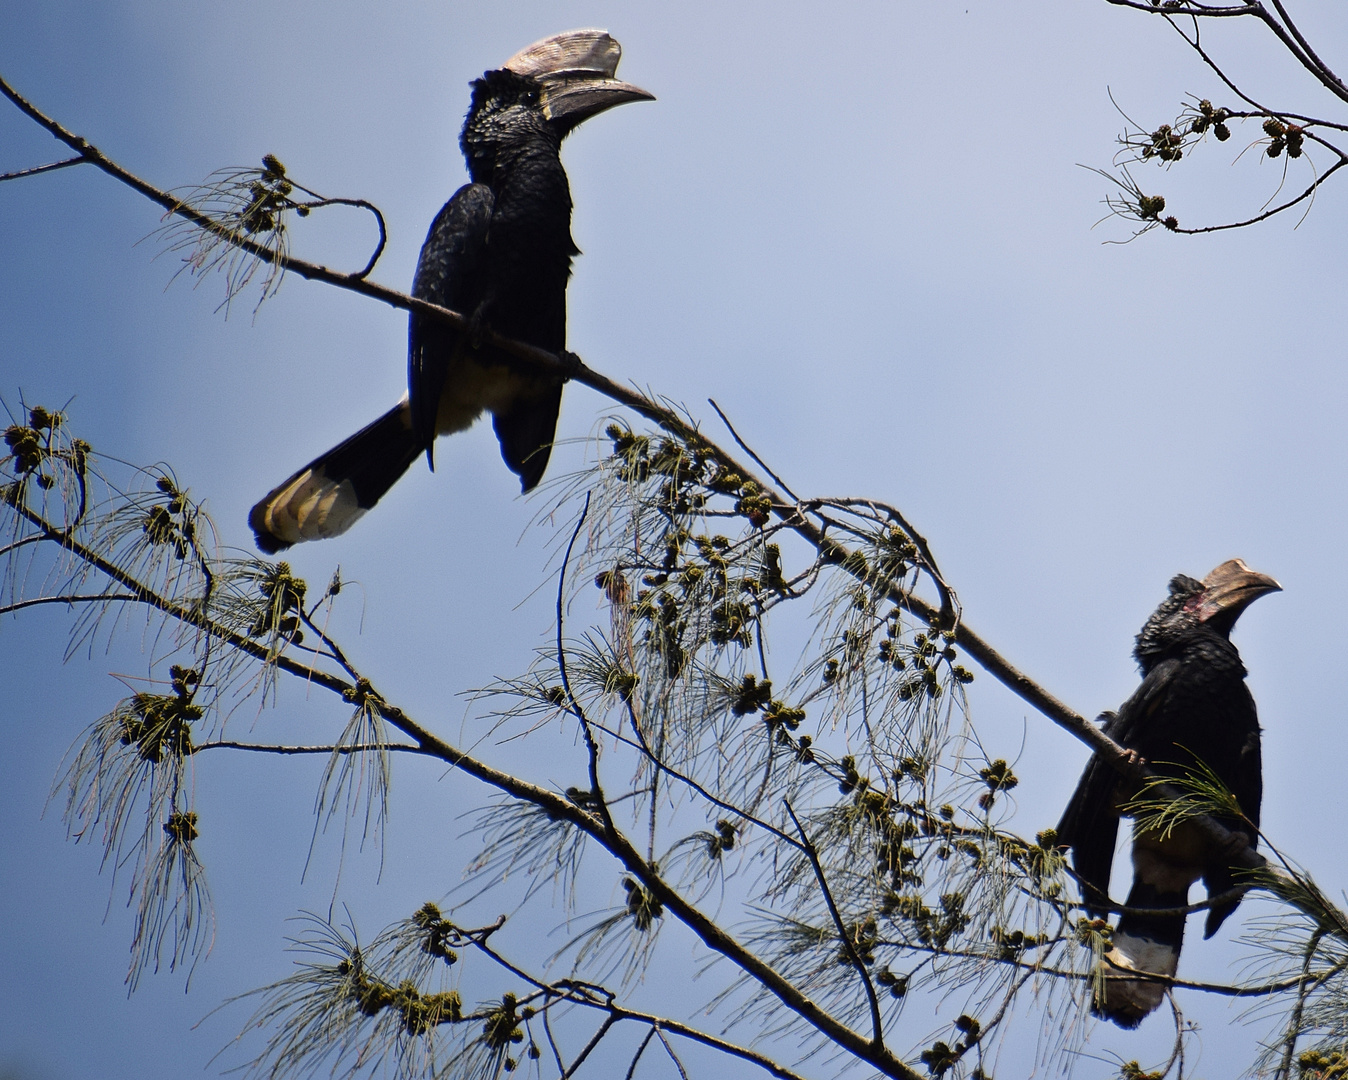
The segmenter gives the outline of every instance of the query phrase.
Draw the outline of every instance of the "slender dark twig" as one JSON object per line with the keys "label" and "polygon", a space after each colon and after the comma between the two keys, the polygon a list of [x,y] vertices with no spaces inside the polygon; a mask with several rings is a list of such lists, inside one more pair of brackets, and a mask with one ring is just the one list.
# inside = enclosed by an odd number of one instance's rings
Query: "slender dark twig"
{"label": "slender dark twig", "polygon": [[708,398],[708,402],[716,412],[735,441],[791,499],[799,501],[798,497],[787,485],[740,436],[727,416],[714,399]]}
{"label": "slender dark twig", "polygon": [[634,1075],[639,1062],[645,1051],[654,1037],[657,1029],[653,1026],[648,1030],[646,1035],[633,1055],[631,1062],[625,1076],[625,1080],[633,1080]]}
{"label": "slender dark twig", "polygon": [[121,594],[109,593],[107,594],[77,595],[78,594],[35,597],[0,606],[0,615],[7,614],[38,605],[49,604],[71,604],[90,602],[144,602],[142,598],[131,594]]}
{"label": "slender dark twig", "polygon": [[561,1080],[565,1080],[574,1075],[593,1050],[599,1044],[609,1031],[622,1017],[610,1015],[605,1018],[600,1027],[570,1066],[562,1075]]}
{"label": "slender dark twig", "polygon": [[1284,1055],[1277,1076],[1277,1080],[1288,1080],[1291,1076],[1292,1064],[1307,997],[1317,984],[1309,978],[1309,970],[1316,950],[1323,935],[1321,930],[1317,929],[1309,937],[1304,953],[1301,974],[1298,981],[1298,993],[1292,1014],[1288,1021]]}
{"label": "slender dark twig", "polygon": [[[1321,82],[1333,93],[1344,101],[1348,101],[1348,89],[1337,75],[1323,61],[1290,17],[1281,0],[1270,0],[1288,32],[1300,47],[1300,52],[1294,53]],[[1273,20],[1265,13],[1265,20],[1271,24]]]}
{"label": "slender dark twig", "polygon": [[[740,1046],[677,1021],[632,1009],[618,1004],[614,994],[603,987],[573,979],[563,979],[553,983],[546,983],[513,964],[483,941],[474,940],[473,944],[505,969],[553,998],[595,1009],[607,1011],[619,1019],[628,1019],[652,1027],[659,1026],[670,1033],[757,1065],[780,1080],[804,1080],[800,1076],[757,1051]],[[554,1041],[554,1052],[560,1073],[565,1073],[566,1069]],[[547,1029],[547,1010],[544,1010],[544,1022]]]}
{"label": "slender dark twig", "polygon": [[565,1066],[554,1034],[551,1029],[549,1017],[551,1010],[545,1006],[542,1011],[544,1029],[557,1066],[559,1075],[565,1073]]}
{"label": "slender dark twig", "polygon": [[855,942],[845,926],[827,881],[814,844],[809,838],[789,801],[784,801],[785,807],[800,836],[801,841],[843,946],[864,984],[870,1008],[873,1028],[873,1043],[878,1048],[883,1047],[883,1028],[878,998],[868,970],[857,951]]}
{"label": "slender dark twig", "polygon": [[1257,16],[1258,12],[1254,5],[1242,4],[1224,7],[1219,7],[1190,3],[1173,8],[1160,9],[1148,0],[1105,0],[1115,6],[1132,8],[1154,14],[1160,14],[1166,16],[1185,15],[1217,18],[1251,16]]}
{"label": "slender dark twig", "polygon": [[86,159],[82,156],[74,157],[0,175],[0,182],[41,174],[84,163]]}
{"label": "slender dark twig", "polygon": [[421,746],[396,743],[380,745],[375,744],[317,745],[255,744],[218,740],[191,746],[190,753],[194,754],[211,749],[229,749],[283,755],[325,754],[324,755],[390,751],[398,751],[430,756],[437,756]]}
{"label": "slender dark twig", "polygon": [[1177,228],[1172,231],[1182,234],[1196,235],[1216,232],[1245,227],[1268,219],[1300,203],[1312,195],[1337,171],[1348,164],[1348,157],[1341,156],[1340,160],[1336,162],[1320,176],[1304,191],[1294,198],[1258,215],[1241,221],[1195,228]]}
{"label": "slender dark twig", "polygon": [[681,1061],[661,1029],[660,1025],[656,1024],[652,1029],[656,1034],[676,1067],[682,1080],[689,1080],[688,1074]]}
{"label": "slender dark twig", "polygon": [[387,243],[387,228],[383,214],[375,204],[363,199],[319,197],[313,202],[297,204],[297,209],[311,210],[331,205],[344,205],[364,209],[374,214],[379,232],[379,238],[375,249],[364,268],[360,271],[354,273],[350,276],[356,280],[364,280],[371,273],[384,251]]}
{"label": "slender dark twig", "polygon": [[558,587],[556,603],[556,659],[568,709],[580,724],[587,747],[589,774],[593,798],[598,807],[600,816],[610,832],[617,832],[599,778],[599,745],[593,734],[593,728],[582,706],[572,690],[567,666],[564,639],[565,582],[575,543],[588,516],[591,495],[587,492],[583,508],[567,546],[558,577]]}

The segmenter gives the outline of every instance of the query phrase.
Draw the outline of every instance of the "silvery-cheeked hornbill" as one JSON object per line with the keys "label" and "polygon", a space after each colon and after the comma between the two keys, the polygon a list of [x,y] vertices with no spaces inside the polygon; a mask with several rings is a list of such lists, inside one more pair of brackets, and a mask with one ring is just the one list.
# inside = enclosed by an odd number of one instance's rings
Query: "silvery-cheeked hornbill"
{"label": "silvery-cheeked hornbill", "polygon": [[388,490],[423,451],[431,459],[434,437],[466,430],[484,411],[490,412],[505,462],[528,491],[540,481],[548,462],[560,405],[562,378],[525,370],[480,340],[482,327],[559,354],[566,346],[566,289],[576,248],[570,230],[572,204],[567,177],[559,156],[561,141],[584,120],[622,103],[653,98],[650,93],[614,78],[621,46],[604,31],[579,29],[536,42],[472,83],[472,99],[460,140],[471,178],[437,214],[421,252],[412,295],[469,316],[472,325],[467,333],[413,312],[409,319],[409,394],[391,410],[281,483],[252,509],[249,520],[259,547],[266,553],[344,532]]}
{"label": "silvery-cheeked hornbill", "polygon": [[[1200,762],[1234,795],[1246,820],[1219,818],[1230,830],[1255,845],[1262,791],[1260,735],[1255,703],[1245,683],[1246,671],[1229,634],[1243,610],[1258,597],[1281,588],[1273,578],[1250,570],[1240,559],[1218,565],[1202,582],[1181,574],[1170,581],[1169,594],[1143,626],[1133,650],[1143,676],[1141,685],[1116,713],[1105,713],[1104,733],[1142,758],[1158,774],[1177,777],[1197,774]],[[1187,906],[1190,886],[1201,877],[1211,899],[1234,887],[1233,851],[1214,851],[1192,827],[1180,826],[1165,836],[1134,827],[1132,855],[1134,880],[1100,969],[1092,1012],[1132,1029],[1162,1002],[1166,987],[1158,981],[1118,978],[1130,969],[1171,977],[1175,975],[1186,918],[1173,910]],[[1095,918],[1108,914],[1108,890],[1121,808],[1139,791],[1099,758],[1091,758],[1057,828],[1057,843],[1070,847],[1087,909]],[[1204,937],[1211,937],[1239,902],[1230,900],[1208,910]],[[1148,915],[1147,910],[1173,909],[1172,914]]]}

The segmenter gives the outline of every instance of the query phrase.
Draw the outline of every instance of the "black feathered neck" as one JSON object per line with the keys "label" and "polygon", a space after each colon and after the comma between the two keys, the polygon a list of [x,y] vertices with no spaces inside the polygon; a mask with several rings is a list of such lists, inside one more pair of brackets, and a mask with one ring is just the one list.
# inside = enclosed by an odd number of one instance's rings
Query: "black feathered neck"
{"label": "black feathered neck", "polygon": [[1169,595],[1149,618],[1136,639],[1134,656],[1144,671],[1148,670],[1170,650],[1204,625],[1200,613],[1201,601],[1207,589],[1202,582],[1181,573],[1172,579],[1169,586]]}
{"label": "black feathered neck", "polygon": [[533,147],[556,156],[560,143],[560,136],[546,118],[541,107],[542,85],[537,79],[504,69],[487,72],[472,83],[472,99],[461,134],[460,144],[474,182],[491,184],[494,173],[503,160]]}

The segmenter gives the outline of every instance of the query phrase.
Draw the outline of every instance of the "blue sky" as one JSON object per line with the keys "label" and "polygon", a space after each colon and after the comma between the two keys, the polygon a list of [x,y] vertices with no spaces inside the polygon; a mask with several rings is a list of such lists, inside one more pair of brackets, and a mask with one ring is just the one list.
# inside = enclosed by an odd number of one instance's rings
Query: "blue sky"
{"label": "blue sky", "polygon": [[[869,495],[901,505],[932,543],[973,627],[1083,714],[1117,706],[1135,685],[1130,641],[1176,571],[1200,575],[1232,555],[1278,577],[1287,591],[1254,607],[1236,631],[1265,728],[1265,829],[1337,896],[1345,885],[1338,800],[1343,744],[1345,571],[1344,193],[1331,184],[1306,217],[1198,239],[1153,233],[1125,246],[1126,225],[1101,219],[1107,183],[1078,165],[1106,166],[1123,123],[1106,93],[1148,128],[1173,117],[1185,93],[1228,99],[1162,22],[1103,3],[616,4],[19,2],[0,0],[0,72],[36,104],[157,185],[174,188],[273,151],[309,187],[378,203],[391,230],[377,280],[407,289],[427,223],[465,176],[456,141],[471,79],[534,39],[571,26],[605,25],[625,46],[622,74],[658,96],[590,123],[566,143],[580,257],[570,291],[570,345],[596,369],[683,402],[705,419],[713,396],[758,451],[802,494]],[[288,472],[395,401],[404,387],[405,317],[372,302],[293,278],[253,318],[247,301],[223,316],[219,281],[174,281],[173,255],[155,257],[156,208],[84,167],[0,187],[0,397],[61,405],[99,451],[135,462],[167,461],[210,507],[228,543],[247,544],[246,508]],[[65,843],[58,812],[41,812],[64,749],[123,693],[108,672],[144,673],[136,632],[62,665],[66,621],[44,610],[0,626],[11,713],[0,784],[0,1077],[196,1076],[243,1022],[237,1010],[200,1019],[225,998],[285,972],[286,918],[331,902],[338,838],[322,839],[303,882],[317,764],[203,761],[197,779],[220,931],[187,996],[180,976],[149,978],[129,1002],[122,987],[130,920],[89,849]],[[523,668],[549,626],[543,575],[550,541],[482,426],[439,447],[434,476],[419,467],[348,536],[294,553],[297,572],[324,582],[335,565],[362,585],[352,621],[361,662],[411,710],[457,732],[470,707],[462,692]],[[339,894],[370,930],[453,885],[465,855],[458,816],[476,797],[422,762],[399,762],[383,879],[372,859],[349,858]],[[1055,821],[1086,751],[984,678],[974,684],[974,715],[986,744],[1020,760],[1017,825],[1028,834]],[[1282,166],[1249,151],[1252,127],[1165,172],[1137,172],[1186,226],[1253,213],[1277,188]],[[1250,27],[1232,23],[1206,39],[1271,104],[1313,112],[1331,105]],[[1230,1075],[1249,1062],[1255,1036],[1224,1003],[1198,1002],[1203,1074]],[[295,253],[345,267],[363,261],[371,230],[355,212],[296,235]],[[52,140],[8,107],[0,109],[0,172],[59,157]],[[258,734],[324,730],[324,704],[293,691],[256,719]],[[1189,978],[1230,978],[1235,927],[1184,954]],[[610,404],[575,385],[566,392],[559,437],[593,433]],[[1329,58],[1343,55],[1348,27],[1332,4],[1313,3],[1303,25]],[[1163,1035],[1106,1033],[1101,1045],[1144,1060]],[[582,463],[576,444],[554,455],[553,475]]]}

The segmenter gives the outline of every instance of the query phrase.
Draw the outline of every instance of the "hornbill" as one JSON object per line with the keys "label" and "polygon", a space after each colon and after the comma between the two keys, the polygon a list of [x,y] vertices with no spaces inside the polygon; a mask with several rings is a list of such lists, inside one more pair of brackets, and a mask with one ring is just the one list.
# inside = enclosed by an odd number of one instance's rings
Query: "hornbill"
{"label": "hornbill", "polygon": [[575,30],[538,41],[472,83],[472,100],[459,140],[471,178],[440,211],[421,250],[412,295],[467,315],[467,332],[412,312],[409,322],[408,393],[398,405],[282,482],[251,509],[249,520],[260,549],[271,554],[301,541],[340,535],[381,498],[423,451],[433,469],[432,445],[436,436],[466,430],[485,410],[491,413],[504,460],[527,492],[540,481],[548,461],[560,405],[562,377],[528,371],[481,340],[483,327],[559,354],[566,346],[566,289],[576,248],[570,232],[572,201],[559,153],[562,140],[583,121],[614,106],[654,96],[614,77],[621,54],[620,44],[602,30]]}
{"label": "hornbill", "polygon": [[[1141,685],[1116,713],[1104,713],[1104,733],[1166,777],[1195,776],[1205,767],[1234,795],[1243,817],[1218,817],[1238,839],[1255,846],[1262,790],[1260,736],[1255,703],[1245,683],[1246,670],[1229,635],[1241,612],[1258,597],[1281,588],[1273,578],[1250,570],[1240,559],[1229,559],[1200,581],[1181,574],[1171,580],[1168,595],[1138,633],[1134,654],[1143,676]],[[1133,826],[1133,884],[1097,974],[1091,1011],[1131,1029],[1162,1002],[1166,988],[1162,982],[1118,978],[1130,969],[1164,976],[1175,975],[1186,918],[1172,910],[1187,906],[1189,887],[1201,877],[1211,899],[1234,887],[1233,850],[1213,850],[1192,826],[1180,826],[1165,834]],[[1058,845],[1070,847],[1088,913],[1100,919],[1109,912],[1108,890],[1120,815],[1139,790],[1096,756],[1091,758],[1056,830]],[[1240,901],[1232,898],[1208,909],[1204,937],[1211,937]],[[1146,909],[1172,909],[1170,914],[1148,914]]]}

